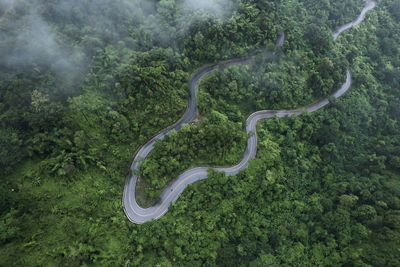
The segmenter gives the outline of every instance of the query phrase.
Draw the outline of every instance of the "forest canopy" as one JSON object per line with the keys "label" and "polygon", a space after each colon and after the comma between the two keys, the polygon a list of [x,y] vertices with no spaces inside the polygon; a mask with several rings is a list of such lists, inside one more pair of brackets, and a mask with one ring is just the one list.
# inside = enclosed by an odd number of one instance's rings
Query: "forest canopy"
{"label": "forest canopy", "polygon": [[[219,0],[66,0],[4,0],[0,4],[0,266],[74,266],[81,265],[122,266],[232,266],[331,265],[400,266],[400,12],[400,0],[380,0],[362,24],[343,33],[335,43],[332,39],[333,30],[357,17],[365,4],[362,0],[291,1]],[[133,224],[126,218],[121,203],[123,186],[134,154],[149,138],[178,120],[186,109],[189,96],[188,81],[195,70],[204,65],[272,50],[279,32],[285,32],[286,40],[274,57],[256,58],[248,65],[220,68],[202,80],[198,91],[199,123],[189,125],[158,143],[142,166],[141,201],[151,205],[165,186],[184,170],[198,165],[231,166],[241,159],[245,146],[244,121],[251,112],[261,109],[287,109],[306,105],[336,90],[344,80],[346,68],[352,72],[353,83],[350,91],[318,112],[297,117],[265,120],[258,124],[258,154],[246,169],[231,177],[211,170],[206,180],[190,185],[162,218],[142,225]]]}

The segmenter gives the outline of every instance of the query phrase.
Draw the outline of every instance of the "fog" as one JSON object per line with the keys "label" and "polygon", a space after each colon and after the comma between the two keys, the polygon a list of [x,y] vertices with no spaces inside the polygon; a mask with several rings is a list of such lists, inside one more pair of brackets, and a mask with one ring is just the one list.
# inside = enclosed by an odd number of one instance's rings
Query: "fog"
{"label": "fog", "polygon": [[232,10],[236,9],[237,3],[238,2],[226,0],[185,0],[185,4],[191,8],[191,9],[204,12],[208,12],[216,16],[221,19],[225,19],[232,11]]}
{"label": "fog", "polygon": [[30,1],[29,3],[22,1],[14,1],[8,0],[2,5],[7,8],[2,17],[0,24],[0,60],[1,58],[0,67],[6,69],[11,69],[18,72],[25,72],[33,69],[40,74],[42,67],[50,68],[57,78],[64,81],[70,81],[76,78],[79,73],[86,67],[83,54],[81,50],[73,46],[71,42],[60,34],[55,27],[46,21],[40,13],[39,9],[36,5],[37,1]]}
{"label": "fog", "polygon": [[[124,32],[126,29],[125,25],[143,26],[154,32],[153,38],[159,38],[161,43],[166,46],[174,46],[176,41],[174,34],[165,30],[173,27],[167,26],[166,22],[175,21],[176,32],[185,33],[195,19],[206,16],[210,16],[220,20],[224,20],[231,16],[236,7],[236,1],[224,0],[162,0],[157,3],[146,0],[68,0],[59,1],[33,0],[0,0],[0,68],[23,72],[34,69],[39,73],[42,67],[49,68],[60,80],[73,81],[87,69],[90,59],[77,40],[81,41],[83,31],[88,36],[101,36],[103,40],[112,43],[128,37],[130,32]],[[75,25],[85,25],[84,29],[79,28]]]}
{"label": "fog", "polygon": [[55,30],[34,11],[32,11],[31,15],[25,22],[27,27],[23,31],[19,33],[14,44],[15,48],[14,52],[10,56],[13,62],[19,64],[24,64],[25,60],[32,58],[33,60],[41,65],[46,63],[50,65],[57,75],[72,74],[71,78],[74,78],[77,71],[81,68],[83,63],[82,61],[83,57],[82,53],[79,49],[63,44],[62,39]]}
{"label": "fog", "polygon": [[12,8],[14,6],[14,2],[17,0],[4,0],[0,1],[0,12],[5,12]]}

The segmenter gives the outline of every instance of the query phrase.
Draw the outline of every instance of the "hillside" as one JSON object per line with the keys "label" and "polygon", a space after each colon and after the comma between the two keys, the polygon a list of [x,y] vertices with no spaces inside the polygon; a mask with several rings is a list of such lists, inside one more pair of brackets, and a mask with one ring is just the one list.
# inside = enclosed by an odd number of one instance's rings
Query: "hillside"
{"label": "hillside", "polygon": [[[296,1],[214,0],[97,0],[8,0],[0,2],[0,223],[0,266],[7,266],[302,266],[360,265],[365,266],[400,266],[400,0],[379,0],[360,25],[344,31],[335,42],[331,36],[337,28],[355,19],[366,4],[361,0],[300,0]],[[197,166],[232,166],[242,159],[246,146],[245,121],[252,112],[264,109],[292,109],[308,105],[334,92],[344,82],[347,68],[352,73],[352,86],[347,93],[316,112],[299,116],[261,120],[257,126],[257,153],[246,168],[232,176],[209,170],[207,179],[188,186],[162,218],[139,225],[131,223],[125,215],[122,202],[124,184],[135,154],[153,135],[179,120],[188,106],[190,76],[205,65],[265,52],[276,51],[273,57],[253,57],[249,64],[218,68],[201,80],[198,90],[198,123],[184,125],[182,130],[156,143],[140,170],[139,203],[149,206],[156,202],[165,186],[187,169]],[[274,45],[280,32],[285,32],[285,44],[275,51]]]}

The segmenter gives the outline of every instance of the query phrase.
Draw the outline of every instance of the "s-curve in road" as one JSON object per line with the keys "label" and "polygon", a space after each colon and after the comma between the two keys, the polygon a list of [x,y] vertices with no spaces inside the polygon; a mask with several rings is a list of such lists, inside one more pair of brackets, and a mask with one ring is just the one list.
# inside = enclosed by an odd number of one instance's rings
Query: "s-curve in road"
{"label": "s-curve in road", "polygon": [[[164,190],[156,204],[149,208],[142,208],[137,204],[135,196],[135,189],[138,177],[136,173],[139,167],[139,160],[145,158],[153,148],[156,140],[161,140],[173,130],[179,131],[184,123],[188,123],[192,121],[196,113],[196,89],[202,78],[217,68],[217,64],[213,64],[202,68],[195,73],[189,81],[190,89],[190,95],[189,104],[187,110],[181,119],[173,125],[162,131],[142,146],[137,153],[131,166],[131,170],[126,180],[122,202],[124,209],[126,215],[130,221],[139,224],[162,217],[167,212],[171,202],[176,201],[187,185],[203,179],[207,178],[207,170],[211,167],[198,167],[188,170],[180,175]],[[246,131],[248,135],[247,146],[243,158],[240,163],[235,166],[226,168],[213,168],[214,170],[223,172],[228,176],[234,175],[248,166],[250,160],[256,156],[257,148],[257,144],[256,125],[259,120],[275,117],[283,117],[297,115],[301,115],[302,111],[310,113],[320,109],[329,104],[329,97],[338,98],[344,94],[351,86],[351,73],[347,69],[347,75],[346,80],[342,86],[330,96],[308,106],[302,108],[291,110],[266,110],[258,111],[250,115],[246,122]],[[354,21],[339,28],[333,35],[334,41],[344,31],[358,24],[363,21],[367,12],[375,7],[375,1],[367,0],[367,4],[362,11],[359,17]],[[239,59],[221,62],[225,67],[233,65],[244,64],[249,64],[250,58]],[[277,47],[284,44],[284,34],[280,33],[277,43]]]}
{"label": "s-curve in road", "polygon": [[336,40],[341,33],[349,29],[358,25],[364,20],[367,13],[369,11],[375,8],[376,6],[376,2],[372,0],[365,0],[366,4],[366,5],[362,10],[359,16],[355,20],[344,25],[338,28],[333,34],[333,39]]}

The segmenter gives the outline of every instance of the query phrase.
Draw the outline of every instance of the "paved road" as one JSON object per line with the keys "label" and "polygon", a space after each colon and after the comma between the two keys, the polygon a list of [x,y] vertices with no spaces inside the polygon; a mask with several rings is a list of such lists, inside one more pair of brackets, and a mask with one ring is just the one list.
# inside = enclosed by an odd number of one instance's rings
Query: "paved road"
{"label": "paved road", "polygon": [[283,32],[279,32],[278,37],[276,44],[276,47],[282,47],[284,43],[285,39],[285,33]]}
{"label": "paved road", "polygon": [[[180,120],[154,137],[141,148],[136,155],[131,166],[131,171],[126,180],[122,201],[125,213],[130,221],[139,224],[162,217],[166,213],[171,202],[176,201],[187,185],[206,178],[209,167],[197,167],[189,170],[179,175],[175,181],[166,188],[161,195],[158,202],[153,206],[149,208],[141,208],[137,203],[135,197],[135,188],[138,177],[135,173],[139,166],[139,160],[146,157],[153,148],[156,140],[162,139],[174,129],[179,131],[183,124],[191,122],[195,116],[197,108],[196,105],[196,89],[201,79],[208,74],[216,69],[217,63],[200,69],[192,76],[189,82],[190,88],[190,95],[189,104],[186,112]],[[304,111],[310,113],[320,109],[329,104],[329,97],[337,98],[343,95],[351,86],[351,74],[347,70],[347,77],[345,83],[332,95],[306,107],[292,110],[266,110],[258,111],[250,115],[246,122],[246,133],[251,133],[247,141],[247,147],[241,162],[235,166],[227,168],[213,168],[217,171],[223,171],[228,176],[236,174],[241,170],[247,167],[250,159],[256,157],[257,147],[256,125],[259,120],[275,117],[281,117],[299,115]],[[352,27],[357,25],[364,19],[367,12],[375,7],[375,2],[370,0],[366,0],[366,5],[357,19],[339,28],[333,35],[334,41],[344,31]],[[219,63],[226,67],[241,64],[249,64],[250,58],[232,60]],[[278,47],[284,44],[285,34],[280,32],[276,46]]]}
{"label": "paved road", "polygon": [[333,39],[336,40],[341,33],[344,32],[344,31],[356,26],[362,22],[365,18],[367,12],[375,8],[376,4],[376,2],[372,0],[366,0],[366,5],[361,12],[357,19],[342,26],[336,30],[333,34]]}

